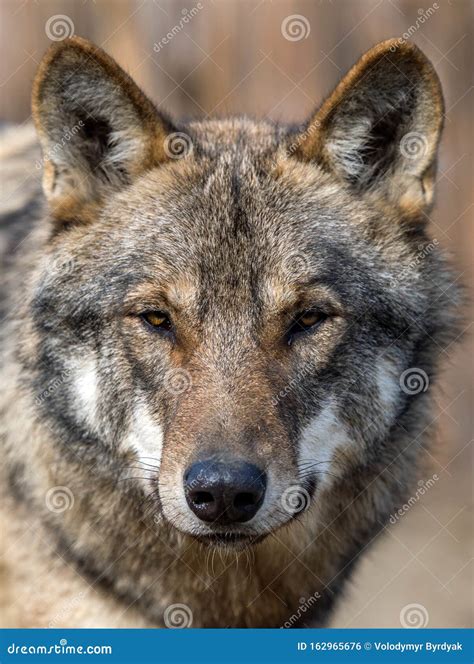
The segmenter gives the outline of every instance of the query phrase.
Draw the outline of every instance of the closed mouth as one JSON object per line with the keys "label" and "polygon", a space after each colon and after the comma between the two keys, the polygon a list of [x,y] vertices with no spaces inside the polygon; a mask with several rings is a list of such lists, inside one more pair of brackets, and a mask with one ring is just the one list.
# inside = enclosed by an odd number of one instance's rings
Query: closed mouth
{"label": "closed mouth", "polygon": [[202,543],[209,546],[217,546],[238,549],[253,545],[261,541],[265,538],[266,534],[256,535],[234,532],[228,532],[226,533],[213,533],[202,535],[194,535],[195,538]]}

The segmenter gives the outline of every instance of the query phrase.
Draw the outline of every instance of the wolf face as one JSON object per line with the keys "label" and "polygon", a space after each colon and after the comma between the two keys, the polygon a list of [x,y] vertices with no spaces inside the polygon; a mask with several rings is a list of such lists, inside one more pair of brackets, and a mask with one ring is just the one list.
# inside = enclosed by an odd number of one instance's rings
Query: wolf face
{"label": "wolf face", "polygon": [[45,58],[35,83],[33,112],[46,161],[44,187],[50,208],[49,236],[35,271],[31,290],[33,354],[22,353],[36,395],[59,376],[63,387],[35,405],[40,417],[64,442],[64,453],[94,449],[104,457],[98,469],[117,491],[143,493],[156,518],[205,543],[235,545],[259,541],[323,500],[334,484],[346,481],[360,464],[376,463],[387,453],[388,441],[426,395],[424,390],[413,396],[400,380],[413,366],[428,384],[436,364],[435,346],[450,336],[454,319],[449,271],[436,248],[419,261],[417,255],[430,242],[425,229],[425,215],[432,201],[435,158],[443,112],[439,82],[429,62],[415,47],[386,42],[374,48],[355,66],[305,127],[291,128],[243,119],[192,122],[179,128],[163,117],[107,55],[76,37],[53,47]]}
{"label": "wolf face", "polygon": [[[6,454],[13,491],[49,527],[55,545],[95,579],[106,579],[108,589],[140,608],[157,625],[170,601],[201,601],[194,625],[277,626],[286,615],[275,596],[292,606],[302,594],[318,592],[317,618],[322,624],[353,563],[411,490],[427,443],[431,394],[441,349],[457,336],[459,295],[452,272],[425,226],[432,199],[443,107],[439,82],[431,65],[416,47],[393,40],[377,45],[362,58],[305,126],[290,127],[242,118],[190,122],[179,126],[161,114],[107,54],[75,37],[54,45],[42,62],[34,86],[33,113],[42,148],[47,212],[25,244],[11,303],[14,322],[9,335],[9,382],[4,392]],[[236,567],[226,566],[210,594],[208,586],[196,591],[205,564],[202,543],[236,556]],[[74,497],[70,510],[59,515],[45,507],[45,495],[54,487],[67,487]],[[238,566],[238,551],[252,545],[256,573],[243,579]]]}

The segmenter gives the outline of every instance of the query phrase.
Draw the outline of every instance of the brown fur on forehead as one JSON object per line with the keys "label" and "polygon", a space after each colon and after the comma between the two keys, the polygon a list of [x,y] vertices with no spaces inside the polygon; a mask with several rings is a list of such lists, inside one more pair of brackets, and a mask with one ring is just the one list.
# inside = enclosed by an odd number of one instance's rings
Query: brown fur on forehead
{"label": "brown fur on forehead", "polygon": [[262,154],[269,153],[277,147],[282,137],[286,135],[285,127],[262,120],[256,121],[246,117],[230,117],[232,118],[214,119],[189,123],[189,128],[199,141],[200,147],[204,153],[211,156],[220,155],[225,151],[234,153],[245,147],[245,151]]}
{"label": "brown fur on forehead", "polygon": [[190,275],[179,274],[174,278],[170,278],[168,273],[164,279],[157,279],[143,282],[129,292],[126,297],[125,304],[126,309],[137,310],[137,303],[142,306],[153,308],[163,304],[172,311],[177,311],[192,312],[193,308],[198,300],[199,294],[198,286],[195,279]]}
{"label": "brown fur on forehead", "polygon": [[[100,237],[99,244],[141,248],[138,266],[148,264],[157,280],[166,280],[169,286],[181,278],[185,268],[190,281],[205,278],[209,283],[202,295],[207,298],[219,299],[224,292],[233,304],[236,298],[255,298],[255,292],[248,289],[253,274],[264,287],[267,277],[275,282],[276,295],[280,295],[285,284],[289,287],[288,296],[292,298],[293,284],[316,277],[318,267],[323,266],[323,256],[316,248],[323,243],[339,244],[332,237],[335,229],[343,233],[345,240],[368,237],[369,220],[378,216],[374,201],[371,209],[318,167],[278,154],[275,159],[278,169],[261,170],[260,156],[244,143],[239,149],[234,145],[222,150],[221,155],[178,160],[151,171],[121,194],[113,198],[93,231]],[[220,122],[208,123],[207,133],[219,132]],[[189,291],[189,284],[182,289]]]}
{"label": "brown fur on forehead", "polygon": [[296,274],[290,260],[279,275],[268,276],[262,286],[262,299],[272,313],[276,316],[280,316],[286,312],[302,311],[307,308],[323,305],[330,310],[332,315],[342,315],[344,308],[337,293],[328,285],[314,281],[306,282],[296,278],[299,276],[296,267]]}

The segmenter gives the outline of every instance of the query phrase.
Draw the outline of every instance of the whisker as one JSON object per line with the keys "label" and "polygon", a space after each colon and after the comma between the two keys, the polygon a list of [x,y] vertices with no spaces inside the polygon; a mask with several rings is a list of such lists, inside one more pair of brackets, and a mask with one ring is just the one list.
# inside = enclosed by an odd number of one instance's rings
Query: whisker
{"label": "whisker", "polygon": [[125,478],[120,478],[115,481],[120,482],[131,480],[149,480],[152,478],[148,477],[127,477]]}
{"label": "whisker", "polygon": [[137,464],[144,470],[154,470],[159,471],[161,467],[157,466],[152,465],[154,464],[148,463],[143,462],[145,461],[140,461],[140,459],[137,459],[133,462]]}
{"label": "whisker", "polygon": [[341,476],[331,472],[332,471],[325,471],[321,472],[315,471],[307,471],[304,473],[299,475],[299,480],[304,480],[313,477],[317,477],[315,478],[321,477],[328,476],[332,477],[336,479],[341,479]]}

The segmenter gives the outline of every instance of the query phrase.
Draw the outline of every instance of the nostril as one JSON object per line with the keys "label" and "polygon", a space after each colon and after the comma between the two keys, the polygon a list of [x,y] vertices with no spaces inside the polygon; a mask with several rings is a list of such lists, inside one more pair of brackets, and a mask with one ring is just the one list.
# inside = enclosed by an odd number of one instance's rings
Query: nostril
{"label": "nostril", "polygon": [[192,499],[195,505],[203,505],[205,504],[214,502],[214,498],[211,493],[203,491],[193,492]]}

